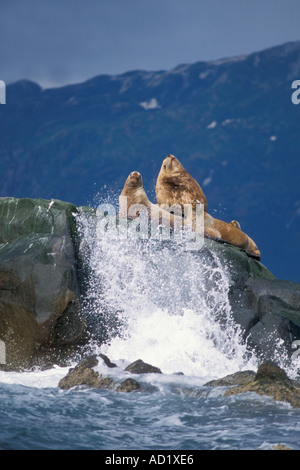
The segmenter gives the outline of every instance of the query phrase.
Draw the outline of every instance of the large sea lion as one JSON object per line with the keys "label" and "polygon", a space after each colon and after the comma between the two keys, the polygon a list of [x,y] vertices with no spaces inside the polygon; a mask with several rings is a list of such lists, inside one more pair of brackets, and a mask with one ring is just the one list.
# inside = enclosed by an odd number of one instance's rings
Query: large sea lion
{"label": "large sea lion", "polygon": [[176,157],[171,154],[164,159],[157,179],[156,188],[156,198],[159,205],[167,204],[170,207],[175,204],[181,204],[182,210],[185,204],[192,204],[193,200],[197,200],[202,204],[204,204],[204,210],[207,211],[207,200],[200,186],[197,182],[185,169]]}

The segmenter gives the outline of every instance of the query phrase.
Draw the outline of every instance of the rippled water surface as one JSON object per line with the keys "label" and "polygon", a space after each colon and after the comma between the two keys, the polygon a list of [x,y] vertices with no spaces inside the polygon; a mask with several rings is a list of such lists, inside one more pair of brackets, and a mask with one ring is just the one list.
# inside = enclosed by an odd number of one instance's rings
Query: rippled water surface
{"label": "rippled water surface", "polygon": [[100,390],[81,390],[61,391],[56,388],[38,388],[12,384],[2,384],[0,388],[0,408],[1,420],[0,449],[83,449],[87,450],[102,449],[106,450],[127,449],[210,450],[269,449],[276,443],[284,444],[295,449],[300,449],[300,412],[283,403],[279,404],[268,398],[249,394],[226,398],[213,392],[203,397],[187,396],[174,388],[174,384],[156,391],[125,394],[119,392]]}

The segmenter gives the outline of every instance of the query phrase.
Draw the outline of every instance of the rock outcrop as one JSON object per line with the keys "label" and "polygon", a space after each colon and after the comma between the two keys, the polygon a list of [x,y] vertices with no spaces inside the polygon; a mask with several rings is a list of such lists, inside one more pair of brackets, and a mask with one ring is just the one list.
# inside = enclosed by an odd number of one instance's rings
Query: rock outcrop
{"label": "rock outcrop", "polygon": [[278,279],[261,263],[246,256],[244,252],[236,247],[218,243],[207,240],[205,248],[217,254],[229,276],[230,282],[229,299],[232,310],[232,319],[240,326],[243,339],[251,350],[262,360],[272,360],[286,357],[286,362],[289,363],[293,353],[294,342],[300,340],[300,284]]}
{"label": "rock outcrop", "polygon": [[300,388],[299,384],[289,378],[284,370],[274,362],[270,361],[265,361],[258,367],[257,372],[251,371],[238,372],[216,380],[211,381],[205,384],[206,387],[224,387],[225,389],[224,396],[231,396],[249,392],[254,392],[260,395],[268,396],[272,397],[275,401],[281,401],[289,403],[293,408],[300,408]]}
{"label": "rock outcrop", "polygon": [[104,377],[100,376],[98,372],[93,369],[98,363],[98,361],[95,355],[84,358],[79,364],[77,364],[74,368],[70,368],[68,373],[65,377],[61,379],[58,385],[62,389],[67,390],[76,387],[83,386],[88,388],[109,389],[113,389],[114,383],[112,379],[108,377]]}
{"label": "rock outcrop", "polygon": [[[95,208],[79,208],[69,203],[56,200],[0,198],[0,345],[5,345],[5,362],[3,356],[3,347],[0,357],[0,368],[12,370],[40,365],[46,367],[56,364],[65,365],[87,353],[90,337],[100,345],[107,340],[107,333],[101,324],[101,318],[91,318],[83,307],[82,301],[86,287],[89,251],[78,221],[83,214],[91,220],[90,231],[95,229]],[[230,284],[229,298],[232,309],[232,317],[241,330],[243,339],[247,344],[250,351],[254,350],[263,361],[272,360],[280,355],[290,361],[295,341],[300,340],[300,284],[278,280],[263,264],[251,258],[243,251],[233,246],[206,239],[204,246],[198,254],[214,261],[216,256],[227,272]],[[106,328],[115,329],[112,316],[112,321]]]}
{"label": "rock outcrop", "polygon": [[[98,360],[96,354],[91,356],[87,356],[74,367],[69,369],[68,374],[60,380],[58,385],[60,389],[67,390],[74,388],[89,388],[115,390],[118,392],[128,393],[142,389],[140,383],[134,379],[130,377],[118,384],[110,377],[103,377],[99,372],[93,369],[98,365]],[[100,355],[100,356],[104,361],[108,368],[113,368],[110,361],[106,356]]]}
{"label": "rock outcrop", "polygon": [[76,245],[76,228],[74,214],[78,211],[74,205],[55,200],[0,198],[0,339],[5,343],[6,349],[5,366],[14,368],[29,367],[34,364],[51,364],[67,360],[83,344],[87,341],[87,324],[80,307],[80,289],[77,272]]}
{"label": "rock outcrop", "polygon": [[288,402],[293,408],[300,408],[300,387],[294,385],[292,381],[287,376],[284,370],[279,367],[274,363],[270,362],[264,362],[258,369],[254,380],[247,383],[231,387],[225,392],[225,396],[237,395],[237,394],[249,392],[254,392],[261,395],[271,396],[274,400]]}

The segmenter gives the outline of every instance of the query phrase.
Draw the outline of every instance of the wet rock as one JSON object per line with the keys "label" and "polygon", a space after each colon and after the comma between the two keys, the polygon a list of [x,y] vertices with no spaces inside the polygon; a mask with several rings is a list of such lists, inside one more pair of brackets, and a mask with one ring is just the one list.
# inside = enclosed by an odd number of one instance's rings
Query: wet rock
{"label": "wet rock", "polygon": [[289,447],[282,444],[276,444],[273,446],[273,450],[293,450],[293,449]]}
{"label": "wet rock", "polygon": [[249,329],[247,337],[247,344],[263,360],[271,360],[279,354],[283,357],[290,358],[293,352],[292,343],[300,338],[300,285],[292,282],[266,279],[262,279],[250,278],[245,285],[245,293],[248,299],[249,308],[256,314],[256,323]]}
{"label": "wet rock", "polygon": [[114,368],[118,366],[117,365],[111,362],[109,358],[105,355],[103,354],[99,354],[99,357],[101,357],[106,365],[106,366],[110,368]]}
{"label": "wet rock", "polygon": [[212,387],[223,386],[244,385],[250,383],[254,380],[256,374],[254,371],[248,370],[250,371],[239,371],[235,373],[227,375],[224,378],[213,380],[205,384],[205,386],[210,386]]}
{"label": "wet rock", "polygon": [[73,214],[77,212],[74,205],[55,200],[0,198],[0,338],[6,345],[6,365],[14,369],[45,363],[51,364],[56,363],[63,365],[65,360],[69,359],[87,339],[87,324],[80,307],[80,291],[78,283],[76,267],[76,228]]}
{"label": "wet rock", "polygon": [[300,284],[292,282],[279,280],[259,262],[250,258],[238,248],[225,245],[217,247],[214,243],[211,247],[211,251],[218,254],[220,260],[229,275],[229,300],[231,307],[233,320],[241,327],[241,335],[249,350],[254,352],[262,361],[273,360],[279,355],[286,360],[286,366],[290,361],[293,351],[293,342],[300,339]]}
{"label": "wet rock", "polygon": [[121,392],[129,393],[140,389],[141,387],[140,383],[135,380],[131,378],[129,378],[124,381],[120,383],[121,384],[117,386],[116,391]]}
{"label": "wet rock", "polygon": [[84,385],[90,388],[98,388],[99,384],[99,373],[88,367],[82,364],[80,364],[74,368],[70,369],[68,373],[64,378],[60,380],[59,385],[61,389],[67,390],[74,387]]}
{"label": "wet rock", "polygon": [[114,387],[114,383],[111,378],[105,377],[100,376],[98,372],[93,369],[98,363],[96,356],[87,357],[77,365],[73,368],[69,369],[68,374],[62,379],[60,381],[58,385],[61,389],[67,390],[74,387],[83,386],[90,388],[112,389]]}
{"label": "wet rock", "polygon": [[125,370],[134,374],[154,373],[158,373],[160,374],[162,373],[160,369],[156,367],[149,364],[145,363],[140,359],[136,361],[127,366]]}
{"label": "wet rock", "polygon": [[276,363],[267,361],[260,365],[255,376],[255,381],[270,381],[285,382],[289,382],[289,379],[285,371],[279,367]]}
{"label": "wet rock", "polygon": [[271,396],[274,400],[288,402],[293,408],[300,408],[300,387],[294,385],[283,370],[274,363],[269,361],[267,361],[259,367],[255,377],[252,382],[230,388],[225,392],[225,396],[229,396],[249,392],[255,392],[261,395]]}

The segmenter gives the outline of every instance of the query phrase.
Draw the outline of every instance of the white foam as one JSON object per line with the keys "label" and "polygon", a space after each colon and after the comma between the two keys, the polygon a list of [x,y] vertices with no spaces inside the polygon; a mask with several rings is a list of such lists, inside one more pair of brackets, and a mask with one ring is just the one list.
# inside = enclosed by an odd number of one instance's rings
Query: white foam
{"label": "white foam", "polygon": [[100,318],[106,310],[116,311],[123,324],[120,334],[112,338],[107,346],[100,349],[114,362],[127,364],[138,359],[158,367],[166,374],[182,372],[187,376],[211,378],[221,377],[245,368],[254,368],[254,364],[245,363],[245,346],[241,343],[239,329],[231,321],[231,310],[228,298],[229,283],[227,275],[215,256],[208,258],[202,253],[185,252],[179,244],[173,243],[163,245],[159,242],[134,240],[112,240],[104,238],[89,243],[93,248],[90,258],[91,275],[88,296],[90,308]]}
{"label": "white foam", "polygon": [[14,372],[10,372],[0,371],[0,383],[7,384],[16,384],[30,387],[39,388],[48,388],[57,387],[60,380],[68,373],[69,367],[61,367],[55,366],[51,369],[43,370],[37,369],[32,371]]}

